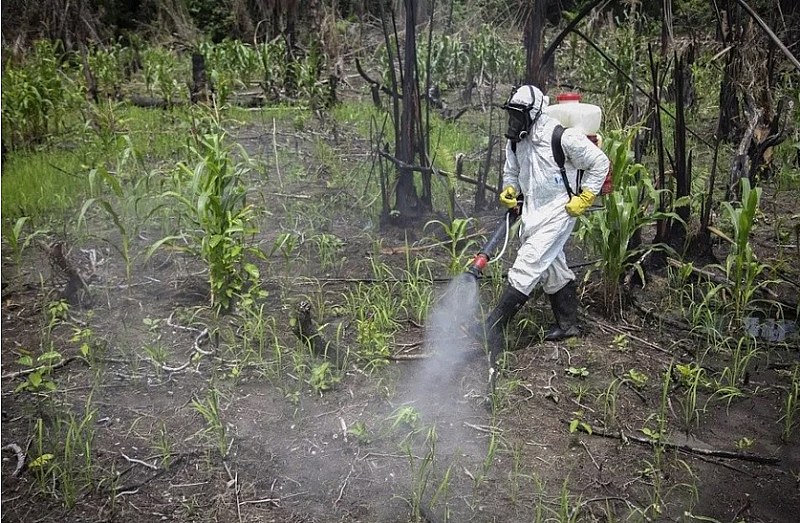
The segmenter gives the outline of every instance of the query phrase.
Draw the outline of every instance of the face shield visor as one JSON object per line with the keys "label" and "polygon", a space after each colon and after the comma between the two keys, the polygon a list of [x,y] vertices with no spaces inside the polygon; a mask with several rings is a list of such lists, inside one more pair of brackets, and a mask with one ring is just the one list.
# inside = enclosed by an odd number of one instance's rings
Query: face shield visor
{"label": "face shield visor", "polygon": [[[521,141],[530,133],[531,129],[538,119],[545,104],[545,97],[536,89],[531,86],[524,86],[514,90],[508,100],[502,107],[508,114],[508,127],[504,136],[515,143]],[[539,98],[539,103],[535,104],[536,98]],[[532,118],[531,112],[536,112]]]}
{"label": "face shield visor", "polygon": [[508,127],[504,136],[513,142],[519,142],[527,136],[532,123],[530,116],[530,107],[516,104],[506,104],[502,107],[508,112]]}

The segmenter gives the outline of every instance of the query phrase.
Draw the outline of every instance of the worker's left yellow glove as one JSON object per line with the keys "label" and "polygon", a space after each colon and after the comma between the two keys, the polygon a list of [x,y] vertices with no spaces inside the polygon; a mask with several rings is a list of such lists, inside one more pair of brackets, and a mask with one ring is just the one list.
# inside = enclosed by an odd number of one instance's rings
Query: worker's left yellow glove
{"label": "worker's left yellow glove", "polygon": [[499,199],[500,203],[506,208],[511,209],[517,206],[517,193],[516,189],[512,186],[506,186],[500,194]]}
{"label": "worker's left yellow glove", "polygon": [[570,200],[565,207],[569,215],[573,217],[577,217],[583,214],[593,203],[596,197],[591,191],[585,189],[579,194],[572,196]]}

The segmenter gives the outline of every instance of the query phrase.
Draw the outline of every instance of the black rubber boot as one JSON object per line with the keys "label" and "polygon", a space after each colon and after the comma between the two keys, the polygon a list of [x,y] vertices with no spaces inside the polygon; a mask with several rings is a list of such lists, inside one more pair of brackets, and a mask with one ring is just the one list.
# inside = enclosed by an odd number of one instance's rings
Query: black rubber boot
{"label": "black rubber boot", "polygon": [[557,341],[573,337],[580,336],[580,331],[577,319],[578,310],[577,287],[575,281],[571,281],[556,293],[548,295],[556,322],[556,324],[552,325],[545,335],[545,341]]}
{"label": "black rubber boot", "polygon": [[503,339],[503,330],[514,316],[528,300],[528,296],[509,285],[503,292],[497,305],[486,320],[481,338],[485,337],[487,344],[491,351],[496,354],[500,353]]}

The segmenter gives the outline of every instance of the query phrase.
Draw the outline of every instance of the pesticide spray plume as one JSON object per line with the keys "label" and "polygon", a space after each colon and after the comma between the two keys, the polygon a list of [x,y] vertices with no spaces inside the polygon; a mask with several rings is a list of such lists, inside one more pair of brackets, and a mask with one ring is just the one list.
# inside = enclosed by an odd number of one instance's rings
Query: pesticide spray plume
{"label": "pesticide spray plume", "polygon": [[[511,226],[519,217],[521,208],[521,204],[508,210],[494,231],[464,272],[451,280],[446,289],[429,313],[426,323],[426,349],[431,355],[419,373],[417,382],[413,388],[416,395],[421,398],[439,397],[444,398],[455,392],[453,388],[456,375],[463,368],[467,358],[473,358],[478,354],[474,347],[470,347],[474,340],[471,333],[479,321],[479,298],[478,281],[488,264],[501,257],[507,245]],[[453,406],[441,401],[438,406],[448,408],[448,414],[453,414]],[[501,249],[497,256],[492,256],[501,244]],[[434,417],[438,417],[436,413],[431,413]]]}

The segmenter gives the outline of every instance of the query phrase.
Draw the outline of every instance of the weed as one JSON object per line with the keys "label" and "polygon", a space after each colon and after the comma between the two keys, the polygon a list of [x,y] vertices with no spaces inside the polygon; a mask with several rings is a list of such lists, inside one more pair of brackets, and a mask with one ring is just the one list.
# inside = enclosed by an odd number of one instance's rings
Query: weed
{"label": "weed", "polygon": [[57,386],[55,382],[52,378],[53,365],[63,360],[62,355],[56,351],[48,351],[35,358],[29,355],[23,355],[16,362],[32,371],[25,375],[24,380],[15,388],[15,392],[25,391],[34,393],[39,392],[43,392],[47,393],[56,390]]}
{"label": "weed", "polygon": [[587,368],[583,367],[569,367],[565,369],[565,373],[570,377],[576,378],[583,379],[589,376],[589,372]]}
{"label": "weed", "polygon": [[321,395],[325,391],[329,390],[337,383],[341,380],[341,377],[336,375],[329,361],[325,361],[312,366],[310,374],[309,383],[313,390]]}
{"label": "weed", "polygon": [[364,422],[360,421],[351,425],[348,429],[348,433],[354,435],[360,444],[365,445],[369,444],[372,440],[369,431]]}
{"label": "weed", "polygon": [[334,235],[325,233],[321,233],[310,238],[316,249],[323,270],[333,269],[341,267],[345,260],[341,253],[344,247],[344,243],[341,239]]}
{"label": "weed", "polygon": [[420,417],[419,412],[411,406],[403,406],[398,408],[389,416],[387,420],[392,422],[389,430],[394,430],[400,426],[405,426],[415,431],[417,428]]}
{"label": "weed", "polygon": [[471,217],[466,219],[454,219],[450,224],[437,220],[428,221],[425,225],[425,229],[432,225],[437,225],[441,227],[448,239],[443,245],[448,255],[448,259],[447,268],[450,274],[460,274],[464,269],[464,265],[466,260],[465,255],[476,243],[474,239],[467,239],[467,234],[469,227],[474,220]]}
{"label": "weed", "polygon": [[629,369],[624,378],[636,388],[641,389],[648,383],[649,377],[645,374],[640,372],[635,369]]}
{"label": "weed", "polygon": [[784,442],[788,442],[796,425],[796,416],[800,408],[800,366],[796,366],[792,373],[791,382],[784,401],[783,415],[779,421],[782,421],[783,428],[781,437]]}
{"label": "weed", "polygon": [[221,413],[219,405],[219,393],[216,388],[211,387],[208,391],[205,399],[201,400],[194,398],[191,403],[191,407],[200,414],[206,423],[205,433],[209,435],[221,457],[224,459],[227,455],[229,447],[226,426],[221,418]]}
{"label": "weed", "polygon": [[569,424],[569,432],[574,434],[580,431],[584,432],[590,435],[592,434],[592,430],[591,425],[583,420],[584,415],[583,411],[576,411],[572,413],[573,417]]}

